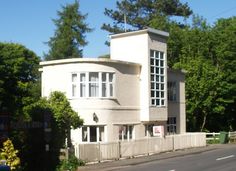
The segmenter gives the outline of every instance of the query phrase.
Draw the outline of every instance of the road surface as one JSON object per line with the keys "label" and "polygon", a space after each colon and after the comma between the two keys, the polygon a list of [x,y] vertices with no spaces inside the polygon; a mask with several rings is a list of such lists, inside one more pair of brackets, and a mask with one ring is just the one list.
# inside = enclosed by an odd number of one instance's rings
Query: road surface
{"label": "road surface", "polygon": [[181,156],[162,160],[158,160],[139,164],[132,164],[111,169],[113,170],[128,171],[236,171],[236,145],[225,145],[225,147],[209,151],[207,151],[191,155]]}

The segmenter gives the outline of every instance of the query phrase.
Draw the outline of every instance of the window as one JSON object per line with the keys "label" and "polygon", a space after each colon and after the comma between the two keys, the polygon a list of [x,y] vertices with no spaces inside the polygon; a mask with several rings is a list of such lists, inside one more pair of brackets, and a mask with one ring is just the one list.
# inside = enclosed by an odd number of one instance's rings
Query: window
{"label": "window", "polygon": [[82,129],[82,141],[85,142],[101,142],[105,140],[104,130],[104,126],[83,126]]}
{"label": "window", "polygon": [[167,132],[170,134],[175,134],[176,132],[176,117],[168,117],[167,124]]}
{"label": "window", "polygon": [[99,80],[98,73],[92,72],[94,73],[89,73],[89,97],[99,97]]}
{"label": "window", "polygon": [[72,74],[72,96],[75,97],[77,93],[76,94],[77,87],[76,89],[77,84],[76,86],[77,78],[77,74]]}
{"label": "window", "polygon": [[153,128],[154,124],[149,124],[145,125],[145,136],[150,137],[154,136],[153,135]]}
{"label": "window", "polygon": [[177,87],[176,82],[168,82],[168,87],[167,85],[168,89],[168,100],[171,101],[177,101]]}
{"label": "window", "polygon": [[119,127],[119,140],[124,141],[124,140],[128,140],[128,141],[132,139],[133,139],[133,126],[131,125],[122,125],[120,126]]}
{"label": "window", "polygon": [[72,82],[71,80],[72,87],[71,91],[72,97],[113,97],[114,95],[114,73],[102,72],[86,72],[84,73],[72,73]]}
{"label": "window", "polygon": [[165,72],[166,68],[165,66],[165,62],[164,53],[162,52],[151,50],[150,53],[150,70],[151,88],[151,105],[154,106],[165,106],[165,98],[166,100],[165,93]]}

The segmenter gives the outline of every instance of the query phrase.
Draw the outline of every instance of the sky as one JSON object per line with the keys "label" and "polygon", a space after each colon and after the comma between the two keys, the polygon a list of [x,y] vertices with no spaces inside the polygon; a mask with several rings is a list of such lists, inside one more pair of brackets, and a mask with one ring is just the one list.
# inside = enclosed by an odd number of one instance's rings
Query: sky
{"label": "sky", "polygon": [[[38,56],[42,57],[46,52],[47,54],[49,48],[45,42],[48,42],[53,35],[56,28],[52,20],[58,18],[57,11],[61,11],[61,7],[74,2],[74,0],[0,0],[0,42],[4,42],[19,43],[23,45],[27,48],[35,52]],[[116,0],[80,0],[80,10],[82,14],[88,14],[86,21],[91,29],[93,27],[93,32],[86,34],[86,40],[89,42],[87,46],[83,48],[83,56],[88,58],[97,57],[105,54],[109,54],[109,48],[103,43],[107,40],[109,40],[109,33],[100,29],[103,23],[112,23],[111,19],[104,15],[104,9],[107,8],[111,9],[111,8],[115,9],[116,5]],[[236,16],[236,0],[179,0],[182,2],[187,2],[193,12],[205,18],[209,24],[213,24],[220,18],[227,18],[232,16]]]}

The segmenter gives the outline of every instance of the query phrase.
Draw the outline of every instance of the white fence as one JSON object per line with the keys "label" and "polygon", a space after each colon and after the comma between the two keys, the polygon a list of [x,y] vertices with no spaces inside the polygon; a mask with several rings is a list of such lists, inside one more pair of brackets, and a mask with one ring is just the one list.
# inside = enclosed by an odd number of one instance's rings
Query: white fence
{"label": "white fence", "polygon": [[207,142],[209,140],[219,140],[219,137],[220,133],[217,133],[213,132],[211,133],[206,133],[206,138]]}
{"label": "white fence", "polygon": [[75,145],[75,155],[79,158],[87,162],[92,162],[108,160],[112,160],[122,158],[128,158],[140,155],[146,155],[163,152],[176,150],[181,149],[196,147],[206,146],[206,133],[186,133],[188,134],[173,135],[167,136],[164,138],[154,137],[137,140],[131,141],[123,141],[111,143],[100,143],[78,144]]}

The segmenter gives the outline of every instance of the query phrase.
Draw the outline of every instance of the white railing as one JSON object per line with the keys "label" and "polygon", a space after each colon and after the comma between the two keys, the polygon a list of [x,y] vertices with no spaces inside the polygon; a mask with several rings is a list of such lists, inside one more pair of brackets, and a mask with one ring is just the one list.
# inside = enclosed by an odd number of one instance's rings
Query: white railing
{"label": "white railing", "polygon": [[217,133],[213,132],[211,133],[206,133],[206,139],[207,141],[212,140],[219,140],[219,137],[220,133]]}
{"label": "white railing", "polygon": [[206,133],[185,133],[187,134],[173,135],[167,136],[164,138],[155,137],[147,138],[131,141],[123,141],[108,143],[101,143],[79,144],[75,144],[75,155],[79,158],[87,162],[94,162],[108,160],[113,160],[121,158],[127,158],[136,156],[141,155],[146,155],[163,152],[176,150],[181,149],[196,147],[206,146]]}

